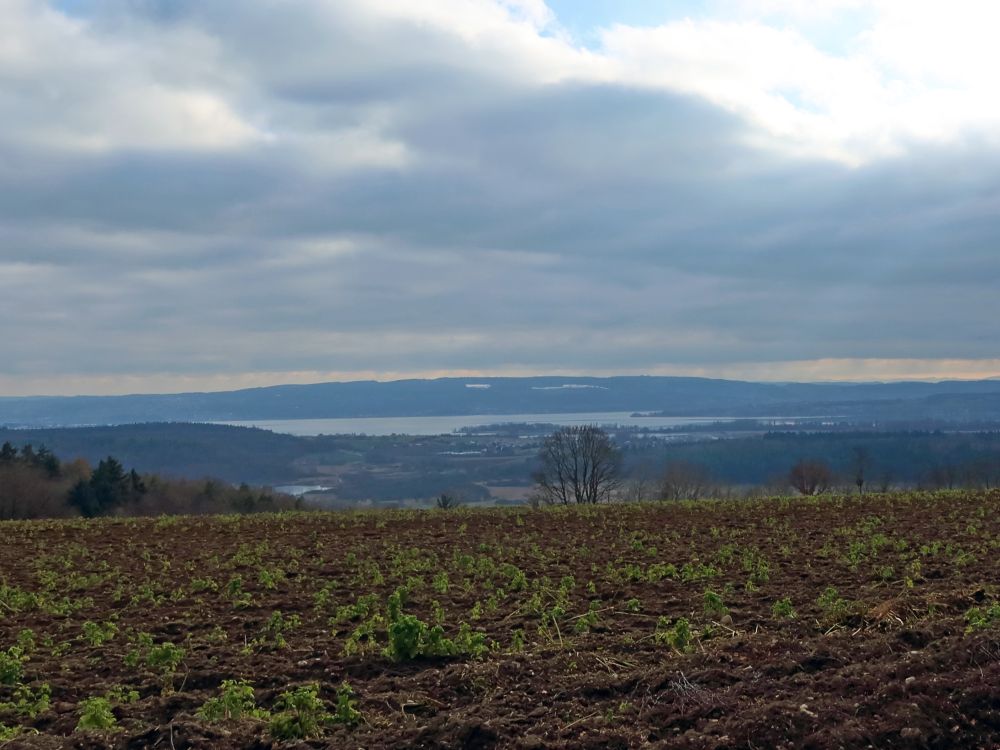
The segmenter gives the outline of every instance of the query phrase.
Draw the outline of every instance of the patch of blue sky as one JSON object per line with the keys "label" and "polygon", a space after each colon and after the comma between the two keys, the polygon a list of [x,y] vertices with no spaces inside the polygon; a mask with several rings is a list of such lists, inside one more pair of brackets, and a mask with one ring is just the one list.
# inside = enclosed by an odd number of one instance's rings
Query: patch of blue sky
{"label": "patch of blue sky", "polygon": [[50,0],[50,5],[57,10],[65,15],[69,16],[86,17],[93,9],[93,4],[92,0]]}
{"label": "patch of blue sky", "polygon": [[585,46],[597,46],[600,30],[618,24],[641,27],[655,26],[690,17],[699,17],[705,14],[706,4],[703,0],[547,0],[547,4],[557,17],[559,24],[571,34],[577,42]]}
{"label": "patch of blue sky", "polygon": [[119,13],[132,13],[147,18],[168,21],[181,15],[199,2],[214,2],[215,0],[168,0],[133,0],[127,3],[112,3],[107,0],[48,0],[49,6],[69,17],[84,18],[94,18],[103,15]]}
{"label": "patch of blue sky", "polygon": [[846,57],[856,50],[862,42],[862,36],[875,22],[876,11],[870,7],[846,8],[813,20],[798,18],[793,24],[782,18],[769,18],[763,19],[779,28],[791,25],[817,49],[827,54],[840,57]]}
{"label": "patch of blue sky", "polygon": [[617,24],[640,27],[651,27],[685,19],[711,19],[717,21],[746,21],[752,18],[777,28],[793,28],[806,38],[818,49],[830,55],[847,56],[857,47],[862,33],[872,25],[876,12],[872,6],[847,7],[820,14],[797,13],[791,14],[778,10],[753,14],[753,3],[735,4],[727,0],[547,0],[547,4],[555,14],[561,27],[568,31],[578,43],[588,47],[596,47],[600,41],[600,30]]}

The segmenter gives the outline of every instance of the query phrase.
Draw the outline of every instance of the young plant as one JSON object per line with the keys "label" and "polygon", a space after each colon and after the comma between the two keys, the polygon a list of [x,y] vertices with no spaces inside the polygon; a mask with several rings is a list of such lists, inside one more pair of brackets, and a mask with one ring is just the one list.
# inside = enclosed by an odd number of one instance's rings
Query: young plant
{"label": "young plant", "polygon": [[140,696],[139,692],[132,688],[127,688],[121,685],[115,685],[106,692],[107,699],[114,704],[123,705],[133,703],[139,700]]}
{"label": "young plant", "polygon": [[16,642],[17,644],[25,655],[29,655],[36,649],[35,634],[30,628],[23,628],[18,634]]}
{"label": "young plant", "polygon": [[43,683],[39,687],[34,689],[27,685],[18,685],[14,690],[12,700],[8,702],[0,702],[0,711],[5,711],[13,713],[20,717],[32,719],[47,711],[50,707],[51,689],[47,683]]}
{"label": "young plant", "polygon": [[224,680],[221,685],[219,695],[206,701],[197,712],[198,717],[204,720],[212,722],[238,720],[245,717],[260,718],[267,718],[267,712],[256,707],[253,686],[244,680]]}
{"label": "young plant", "polygon": [[794,619],[797,615],[795,610],[792,605],[790,598],[786,597],[775,602],[772,606],[772,615],[777,618],[784,619]]}
{"label": "young plant", "polygon": [[80,707],[80,717],[76,727],[77,731],[95,730],[100,731],[114,729],[117,725],[117,721],[111,709],[111,705],[107,698],[101,696],[82,700]]}
{"label": "young plant", "polygon": [[24,654],[24,650],[19,646],[12,646],[5,651],[0,651],[0,685],[15,685],[23,679],[23,664],[28,661],[28,657]]}
{"label": "young plant", "polygon": [[167,675],[174,673],[177,669],[183,660],[185,653],[184,649],[169,642],[153,646],[149,649],[145,661],[147,666],[152,669]]}
{"label": "young plant", "polygon": [[276,703],[277,712],[271,717],[270,733],[276,740],[303,740],[319,736],[322,726],[333,719],[326,709],[326,704],[318,697],[319,687],[313,684],[299,687],[283,693]]}
{"label": "young plant", "polygon": [[511,635],[512,637],[511,650],[518,653],[523,652],[525,647],[525,634],[523,629],[518,628],[513,631]]}
{"label": "young plant", "polygon": [[33,728],[18,726],[9,727],[0,721],[0,747],[6,747],[8,743],[18,739],[23,739],[27,736],[39,735],[39,731]]}
{"label": "young plant", "polygon": [[260,648],[283,649],[287,647],[286,633],[300,627],[301,619],[297,614],[285,617],[281,611],[275,610],[271,615],[264,627],[260,636],[252,641],[251,646]]}
{"label": "young plant", "polygon": [[721,596],[710,589],[705,591],[703,599],[704,611],[707,616],[720,619],[729,613],[729,609],[725,605]]}
{"label": "young plant", "polygon": [[987,607],[975,607],[971,608],[965,613],[965,617],[967,624],[966,633],[971,633],[977,630],[984,630],[994,626],[1000,625],[1000,603],[995,603]]}
{"label": "young plant", "polygon": [[822,611],[824,616],[824,622],[831,625],[839,624],[849,617],[851,610],[851,604],[840,596],[838,590],[834,587],[830,586],[825,589],[817,600],[818,605]]}
{"label": "young plant", "polygon": [[437,594],[447,594],[448,592],[450,583],[447,571],[442,570],[435,575],[432,582],[432,587]]}
{"label": "young plant", "polygon": [[117,625],[113,622],[107,622],[103,625],[91,621],[87,621],[82,625],[83,637],[91,646],[96,648],[113,639],[118,632]]}
{"label": "young plant", "polygon": [[689,621],[685,618],[680,618],[674,622],[662,615],[658,620],[654,634],[654,641],[659,644],[665,644],[682,653],[690,651],[692,647],[692,636]]}
{"label": "young plant", "polygon": [[468,623],[462,622],[459,627],[459,631],[451,642],[446,639],[440,639],[446,644],[452,644],[441,649],[440,653],[451,655],[466,655],[477,659],[483,657],[489,650],[483,633],[472,630]]}
{"label": "young plant", "polygon": [[587,613],[577,619],[574,624],[574,632],[577,634],[585,633],[597,625],[599,621],[599,612],[601,605],[600,600],[591,600]]}
{"label": "young plant", "polygon": [[387,606],[388,622],[388,644],[382,653],[396,661],[407,661],[423,657],[463,655],[468,655],[478,658],[488,651],[483,633],[473,632],[467,623],[461,623],[459,632],[454,640],[445,637],[442,625],[429,626],[414,615],[404,614],[402,610],[405,591],[398,589],[389,598]]}
{"label": "young plant", "polygon": [[349,726],[353,726],[363,720],[362,713],[356,709],[355,693],[345,680],[337,691],[337,704],[332,720],[336,723],[340,723]]}

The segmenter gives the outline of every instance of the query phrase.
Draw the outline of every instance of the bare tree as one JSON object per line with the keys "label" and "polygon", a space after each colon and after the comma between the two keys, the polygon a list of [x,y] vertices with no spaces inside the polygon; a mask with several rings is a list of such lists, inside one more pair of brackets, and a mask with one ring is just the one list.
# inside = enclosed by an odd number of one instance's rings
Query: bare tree
{"label": "bare tree", "polygon": [[620,485],[617,496],[625,502],[640,502],[655,499],[659,490],[659,471],[652,461],[645,460],[630,469]]}
{"label": "bare tree", "polygon": [[699,464],[681,460],[667,462],[661,479],[660,490],[660,498],[664,500],[697,500],[708,494],[711,489],[711,478],[707,468]]}
{"label": "bare tree", "polygon": [[892,470],[887,467],[880,472],[878,483],[878,491],[884,493],[888,492],[893,487],[894,477]]}
{"label": "bare tree", "polygon": [[927,473],[922,484],[928,486],[933,489],[954,489],[959,481],[959,470],[957,466],[949,460],[944,463],[934,466]]}
{"label": "bare tree", "polygon": [[656,496],[657,490],[657,484],[646,478],[636,475],[631,475],[621,482],[618,497],[625,502],[637,503],[652,499]]}
{"label": "bare tree", "polygon": [[788,477],[788,483],[802,495],[818,495],[830,488],[833,479],[832,472],[826,463],[816,460],[801,460],[791,468]]}
{"label": "bare tree", "polygon": [[534,474],[539,500],[548,504],[593,504],[609,500],[619,485],[621,473],[621,455],[606,432],[595,426],[574,426],[562,428],[545,439],[539,451],[538,458],[541,468]]}
{"label": "bare tree", "polygon": [[988,489],[1000,486],[1000,460],[995,456],[981,456],[970,462],[965,468],[968,486],[977,488]]}
{"label": "bare tree", "polygon": [[870,459],[868,449],[862,446],[857,446],[853,448],[854,458],[854,484],[857,486],[859,495],[864,495],[864,487],[868,479],[867,474],[869,470]]}

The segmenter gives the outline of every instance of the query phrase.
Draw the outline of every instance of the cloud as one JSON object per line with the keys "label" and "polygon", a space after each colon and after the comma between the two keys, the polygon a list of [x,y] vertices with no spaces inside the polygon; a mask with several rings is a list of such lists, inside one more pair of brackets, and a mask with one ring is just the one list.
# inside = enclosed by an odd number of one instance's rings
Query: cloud
{"label": "cloud", "polygon": [[212,40],[199,33],[182,33],[158,39],[148,47],[142,38],[98,36],[84,21],[66,17],[38,0],[9,0],[0,11],[3,26],[0,59],[3,75],[0,90],[0,108],[18,114],[0,130],[0,137],[9,147],[48,152],[102,152],[133,149],[222,149],[239,147],[265,137],[193,70],[186,70],[185,56],[192,54],[209,64],[215,55]]}
{"label": "cloud", "polygon": [[[622,66],[621,77],[648,85],[692,92],[746,118],[758,127],[759,144],[793,153],[819,156],[858,166],[880,157],[903,154],[928,143],[949,143],[964,138],[987,138],[995,144],[1000,112],[988,71],[1000,64],[1000,55],[988,32],[1000,18],[1000,10],[990,3],[964,2],[961,9],[936,3],[836,2],[826,3],[746,2],[738,5],[742,13],[734,17],[685,19],[651,28],[613,26],[602,33],[602,52]],[[843,52],[826,52],[828,25],[815,23],[841,12],[866,8],[868,24],[838,31]]]}
{"label": "cloud", "polygon": [[[916,66],[907,52],[921,38],[891,5],[876,4],[850,55],[832,54],[815,42],[817,20],[797,21],[781,3],[746,3],[724,14],[649,28],[606,28],[596,49],[578,47],[540,0],[443,0],[433,3],[353,0],[80,2],[72,16],[41,0],[10,0],[0,13],[0,172],[0,391],[145,389],[196,384],[303,382],[325,373],[660,372],[825,377],[887,373],[984,373],[995,360],[998,265],[994,241],[1000,226],[1000,154],[988,133],[992,103],[971,104],[985,85],[978,71]],[[962,101],[959,110],[934,114],[940,96]],[[930,5],[916,12],[921,29],[937,20]]]}

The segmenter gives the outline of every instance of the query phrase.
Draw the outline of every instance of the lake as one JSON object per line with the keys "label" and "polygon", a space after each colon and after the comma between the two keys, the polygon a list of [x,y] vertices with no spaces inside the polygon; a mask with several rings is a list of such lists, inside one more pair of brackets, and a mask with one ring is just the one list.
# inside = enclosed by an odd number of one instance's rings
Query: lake
{"label": "lake", "polygon": [[720,421],[734,421],[725,417],[684,417],[634,416],[629,412],[599,412],[589,413],[440,416],[269,420],[231,421],[217,423],[236,426],[257,427],[275,432],[301,436],[344,434],[363,434],[373,436],[385,436],[394,434],[417,435],[433,435],[450,434],[461,428],[503,423],[554,424],[561,426],[586,425],[591,424],[603,426],[634,426],[654,428],[665,428]]}

